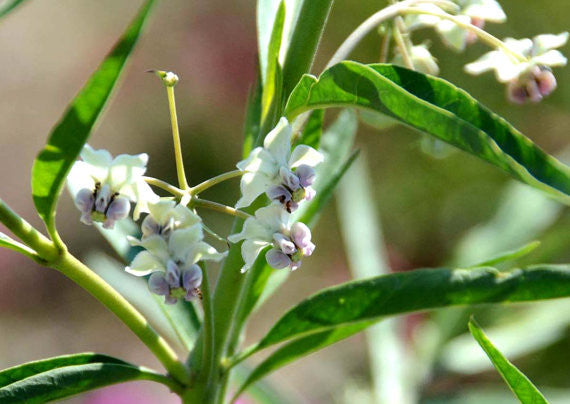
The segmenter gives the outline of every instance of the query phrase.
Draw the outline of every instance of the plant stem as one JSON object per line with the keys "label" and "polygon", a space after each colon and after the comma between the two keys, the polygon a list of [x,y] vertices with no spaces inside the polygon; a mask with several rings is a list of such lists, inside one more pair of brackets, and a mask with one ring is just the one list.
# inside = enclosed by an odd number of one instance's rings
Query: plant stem
{"label": "plant stem", "polygon": [[408,45],[404,39],[402,33],[405,29],[405,25],[401,16],[397,16],[394,21],[394,39],[398,48],[398,50],[406,67],[412,70],[415,70],[413,62],[410,55],[408,51],[409,49]]}
{"label": "plant stem", "polygon": [[0,199],[0,220],[10,231],[27,245],[37,252],[42,259],[48,262],[55,260],[59,257],[59,251],[54,242],[47,238],[11,209],[4,201]]}
{"label": "plant stem", "polygon": [[174,147],[176,164],[177,171],[177,175],[180,188],[185,191],[189,189],[189,186],[186,178],[183,161],[181,146],[178,123],[174,91],[174,86],[166,86],[168,98],[170,113],[172,130]]}
{"label": "plant stem", "polygon": [[244,172],[240,170],[234,170],[228,172],[209,179],[195,186],[190,188],[191,195],[197,195],[202,192],[224,181],[234,178],[242,176]]}
{"label": "plant stem", "polygon": [[382,41],[380,51],[380,55],[379,59],[380,63],[386,63],[388,59],[389,54],[392,30],[391,28],[387,28],[383,38],[382,37]]}
{"label": "plant stem", "polygon": [[425,0],[406,0],[389,6],[377,12],[366,20],[351,33],[341,45],[332,57],[326,66],[325,70],[331,66],[346,59],[361,40],[376,27],[382,23],[398,15],[401,10],[413,5],[423,3],[433,3],[433,1]]}
{"label": "plant stem", "polygon": [[510,49],[504,42],[483,30],[469,23],[464,22],[452,15],[444,13],[433,12],[415,8],[407,7],[400,10],[400,14],[417,14],[430,15],[451,21],[460,27],[476,34],[480,40],[487,43],[492,47],[501,49],[511,56],[514,59],[519,62],[525,62],[529,60],[523,55]]}
{"label": "plant stem", "polygon": [[166,182],[156,178],[143,176],[143,178],[148,184],[164,190],[178,197],[182,197],[185,193],[184,191]]}
{"label": "plant stem", "polygon": [[247,213],[225,205],[216,202],[195,198],[193,198],[191,202],[193,207],[199,207],[217,211],[223,213],[234,216],[240,218],[246,219],[252,217],[252,216]]}
{"label": "plant stem", "polygon": [[188,383],[189,375],[188,370],[178,359],[174,351],[168,344],[150,325],[141,313],[136,310],[128,301],[101,278],[72,255],[68,253],[64,253],[59,260],[54,263],[53,268],[59,271],[64,275],[86,290],[117,316],[151,351],[177,381],[184,384]]}
{"label": "plant stem", "polygon": [[203,365],[203,376],[202,381],[209,385],[213,379],[212,371],[214,367],[214,351],[215,353],[213,324],[214,318],[212,304],[212,298],[210,288],[209,274],[205,265],[201,265],[203,276],[203,280],[202,285],[204,317],[203,326],[204,333],[203,344],[203,357],[202,361]]}

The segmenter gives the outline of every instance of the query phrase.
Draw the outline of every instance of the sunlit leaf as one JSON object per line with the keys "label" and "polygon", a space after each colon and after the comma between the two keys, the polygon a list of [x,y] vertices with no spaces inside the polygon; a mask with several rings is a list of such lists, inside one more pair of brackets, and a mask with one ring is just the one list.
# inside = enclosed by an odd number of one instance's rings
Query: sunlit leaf
{"label": "sunlit leaf", "polygon": [[121,72],[139,37],[154,0],[147,0],[136,17],[111,51],[71,103],[61,119],[52,131],[47,144],[35,160],[32,171],[32,193],[35,206],[40,216],[52,230],[55,226],[55,212],[58,198],[67,175],[72,165],[77,158],[110,96],[117,82]]}
{"label": "sunlit leaf", "polygon": [[308,110],[335,107],[353,107],[367,109],[383,113],[403,123],[466,151],[504,170],[519,180],[549,193],[566,203],[570,203],[570,168],[547,154],[503,119],[479,103],[467,93],[444,80],[396,66],[385,64],[364,65],[356,62],[342,62],[328,69],[318,79],[305,75],[290,96],[286,106],[286,116],[290,119]]}
{"label": "sunlit leaf", "polygon": [[0,3],[0,18],[4,17],[12,11],[17,7],[23,4],[25,0],[5,0]]}
{"label": "sunlit leaf", "polygon": [[294,144],[304,144],[312,147],[318,150],[322,134],[323,127],[324,111],[322,110],[316,110],[312,111],[302,132],[300,136]]}
{"label": "sunlit leaf", "polygon": [[525,375],[503,356],[500,351],[496,348],[473,319],[469,320],[469,329],[471,333],[485,352],[499,373],[519,400],[524,404],[547,404],[548,402],[540,392]]}

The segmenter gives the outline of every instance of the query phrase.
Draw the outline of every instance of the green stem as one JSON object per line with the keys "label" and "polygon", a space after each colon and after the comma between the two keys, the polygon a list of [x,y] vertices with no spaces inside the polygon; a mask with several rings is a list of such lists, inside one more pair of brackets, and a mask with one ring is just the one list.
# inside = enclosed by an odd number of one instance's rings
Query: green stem
{"label": "green stem", "polygon": [[482,41],[494,48],[500,48],[518,62],[525,62],[529,60],[523,55],[510,49],[504,42],[483,30],[469,23],[464,22],[452,15],[444,13],[433,12],[415,8],[402,8],[400,11],[401,14],[418,14],[435,16],[444,19],[454,22],[457,25],[462,28],[472,32]]}
{"label": "green stem", "polygon": [[214,333],[213,326],[214,318],[212,304],[212,298],[210,288],[209,274],[205,265],[201,265],[203,276],[203,280],[202,285],[204,317],[203,328],[204,332],[203,345],[203,357],[202,362],[204,367],[203,370],[203,376],[202,380],[208,385],[210,385],[212,378],[212,371],[214,367]]}
{"label": "green stem", "polygon": [[406,42],[403,37],[403,33],[405,29],[405,25],[403,20],[401,16],[397,16],[394,21],[394,39],[397,46],[399,52],[406,67],[412,70],[415,70],[413,62],[409,53],[409,48]]}
{"label": "green stem", "polygon": [[225,205],[212,201],[195,198],[193,198],[191,202],[192,206],[195,207],[204,208],[217,211],[223,213],[234,216],[240,218],[246,219],[252,217],[252,216],[247,213]]}
{"label": "green stem", "polygon": [[64,253],[59,260],[52,264],[53,268],[59,271],[64,275],[86,290],[117,316],[153,353],[171,375],[180,383],[187,384],[189,377],[188,370],[178,359],[174,351],[168,344],[150,325],[141,313],[140,313],[120,294],[95,273],[69,253]]}
{"label": "green stem", "polygon": [[27,245],[37,252],[41,259],[50,262],[59,258],[59,251],[54,242],[47,238],[11,209],[4,201],[0,199],[0,220],[10,231]]}
{"label": "green stem", "polygon": [[207,180],[195,186],[190,188],[191,195],[197,195],[202,192],[224,181],[241,176],[245,173],[240,170],[234,170],[229,172],[222,174]]}
{"label": "green stem", "polygon": [[186,178],[183,161],[181,146],[178,123],[174,91],[174,86],[166,86],[168,98],[170,113],[172,130],[174,147],[178,180],[180,188],[185,191],[189,189],[189,186]]}
{"label": "green stem", "polygon": [[185,195],[185,191],[182,190],[166,182],[156,178],[143,176],[143,180],[150,185],[151,185],[164,190],[175,196],[180,197],[181,197]]}

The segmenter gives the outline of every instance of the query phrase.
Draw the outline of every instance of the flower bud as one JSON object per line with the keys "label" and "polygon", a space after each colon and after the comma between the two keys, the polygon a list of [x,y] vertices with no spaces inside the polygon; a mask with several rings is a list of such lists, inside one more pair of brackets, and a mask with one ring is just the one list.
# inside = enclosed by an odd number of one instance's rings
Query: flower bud
{"label": "flower bud", "polygon": [[266,259],[268,264],[275,269],[282,269],[287,267],[291,265],[292,263],[291,259],[287,255],[275,248],[273,248],[266,253]]}

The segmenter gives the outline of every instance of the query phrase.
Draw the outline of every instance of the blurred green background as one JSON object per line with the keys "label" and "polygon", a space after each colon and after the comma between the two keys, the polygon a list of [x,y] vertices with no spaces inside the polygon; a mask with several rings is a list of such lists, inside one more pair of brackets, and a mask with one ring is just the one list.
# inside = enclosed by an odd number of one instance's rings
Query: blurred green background
{"label": "blurred green background", "polygon": [[[177,102],[187,168],[192,184],[232,169],[241,156],[241,130],[248,90],[256,76],[255,1],[193,1],[172,0],[159,2],[113,101],[90,140],[91,146],[109,149],[113,154],[149,152],[149,175],[176,181],[165,89],[145,70],[155,68],[175,71],[182,78],[177,87]],[[462,262],[497,248],[509,249],[536,237],[544,243],[523,262],[570,262],[570,213],[535,194],[517,188],[516,206],[502,209],[508,214],[496,217],[501,198],[513,183],[507,175],[463,152],[454,152],[441,160],[421,151],[421,136],[409,129],[397,127],[379,131],[361,124],[357,140],[372,176],[372,188],[392,270],[404,270]],[[31,0],[0,22],[0,174],[0,196],[35,226],[41,227],[30,197],[30,172],[33,159],[66,106],[115,41],[142,2],[138,1]],[[139,364],[160,367],[147,350],[125,327],[91,297],[57,273],[42,268],[9,251],[0,251],[0,368],[39,358],[84,351],[108,353]],[[414,400],[425,402],[515,402],[497,375],[486,366],[482,351],[461,351],[472,346],[460,338],[436,347],[429,361],[418,346],[428,349],[442,330],[450,331],[443,341],[468,330],[461,314],[447,311],[433,316],[413,315],[400,322],[405,356],[412,367],[427,367]],[[463,73],[462,66],[488,50],[479,42],[460,55],[444,48],[434,34],[420,31],[413,36],[415,42],[428,39],[441,67],[441,76],[463,88],[505,118],[550,153],[562,156],[570,143],[570,78],[568,67],[555,70],[559,88],[539,105],[513,106],[505,102],[504,89],[490,74],[474,78]],[[510,324],[519,319],[508,335],[531,339],[541,329],[541,338],[533,348],[516,354],[518,365],[556,402],[570,402],[570,303],[562,301],[551,307],[544,303],[510,309],[490,307],[475,310],[484,325]],[[276,372],[270,379],[293,403],[373,403],[364,335],[358,335]],[[247,336],[248,342],[260,337],[284,310],[316,290],[351,279],[333,203],[329,204],[313,234],[319,249],[252,320]],[[558,33],[568,28],[570,1],[502,0],[508,23],[488,27],[495,36],[531,37],[541,33]],[[313,71],[318,73],[341,42],[359,23],[386,3],[379,1],[336,0]],[[58,223],[71,251],[84,259],[97,250],[111,252],[98,232],[81,224],[67,192],[59,203]],[[177,402],[164,388],[146,383],[134,383],[71,399],[73,403]],[[372,33],[357,49],[352,58],[366,62],[378,61],[380,38]],[[238,185],[236,181],[210,191],[209,198],[230,204],[237,199]],[[207,222],[222,234],[228,234],[230,219],[216,215],[206,215]],[[478,372],[468,372],[470,358],[484,363]],[[509,224],[499,219],[515,211],[522,213]],[[507,353],[521,341],[504,338]],[[336,111],[327,112],[328,121],[336,116]],[[480,228],[495,217],[492,226]],[[95,258],[100,267],[110,267]]]}

